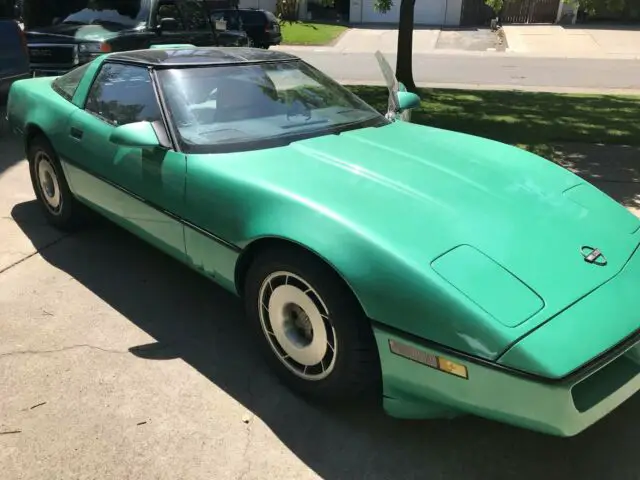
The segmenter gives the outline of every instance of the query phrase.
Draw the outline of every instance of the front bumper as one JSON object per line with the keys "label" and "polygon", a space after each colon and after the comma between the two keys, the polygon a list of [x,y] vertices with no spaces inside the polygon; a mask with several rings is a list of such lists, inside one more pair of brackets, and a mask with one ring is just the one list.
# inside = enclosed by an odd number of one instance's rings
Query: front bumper
{"label": "front bumper", "polygon": [[[583,375],[578,372],[565,380],[551,381],[517,372],[486,362],[475,362],[457,358],[449,352],[440,351],[427,344],[376,324],[374,331],[380,355],[384,389],[384,407],[389,415],[401,418],[426,418],[453,417],[468,413],[529,429],[559,436],[574,436],[611,412],[640,389],[640,342],[633,343],[597,369],[586,369]],[[389,345],[391,339],[432,355],[443,356],[467,366],[468,379],[457,377],[391,352]]]}
{"label": "front bumper", "polygon": [[280,45],[282,41],[282,37],[281,33],[276,33],[278,34],[271,34],[268,43],[272,45]]}

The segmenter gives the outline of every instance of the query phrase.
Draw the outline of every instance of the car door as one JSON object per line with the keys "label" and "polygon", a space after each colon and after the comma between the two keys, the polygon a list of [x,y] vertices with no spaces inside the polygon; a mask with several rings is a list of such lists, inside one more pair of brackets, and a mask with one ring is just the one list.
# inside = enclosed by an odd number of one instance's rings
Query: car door
{"label": "car door", "polygon": [[91,174],[77,187],[78,193],[124,227],[132,231],[173,256],[183,260],[185,252],[183,226],[178,219],[183,209],[186,174],[186,156],[174,151],[161,148],[146,148],[117,146],[108,139],[117,126],[143,121],[157,122],[164,126],[161,111],[148,69],[138,66],[105,62],[96,76],[87,97],[84,107],[73,114],[70,124],[70,136],[75,143],[75,158],[80,168]]}
{"label": "car door", "polygon": [[[156,5],[154,10],[151,15],[151,24],[155,29],[156,35],[151,39],[150,44],[155,45],[186,43],[191,43],[185,24],[183,16],[179,8],[177,0],[160,0]],[[173,19],[172,25],[170,24],[162,25],[162,19]]]}
{"label": "car door", "polygon": [[218,45],[217,37],[208,10],[203,1],[199,0],[178,0],[178,5],[183,16],[186,28],[187,42],[197,46],[213,46]]}

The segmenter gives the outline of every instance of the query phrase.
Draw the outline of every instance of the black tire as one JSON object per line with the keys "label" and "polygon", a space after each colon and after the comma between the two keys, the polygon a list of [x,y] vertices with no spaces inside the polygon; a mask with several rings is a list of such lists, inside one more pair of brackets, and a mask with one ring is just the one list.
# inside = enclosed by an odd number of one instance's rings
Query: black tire
{"label": "black tire", "polygon": [[[245,280],[244,299],[247,316],[266,360],[283,383],[295,392],[312,400],[330,403],[339,402],[370,401],[379,402],[381,398],[381,377],[378,351],[371,326],[355,297],[343,281],[331,268],[311,254],[297,248],[273,248],[259,255],[250,267]],[[335,336],[336,351],[328,349],[322,361],[322,367],[311,367],[318,371],[330,364],[327,355],[335,357],[331,373],[324,378],[312,380],[302,378],[291,370],[291,359],[287,360],[290,367],[279,357],[268,336],[284,351],[283,347],[275,340],[275,336],[266,334],[261,318],[261,308],[264,315],[269,312],[261,307],[262,303],[261,293],[263,284],[275,272],[288,272],[294,275],[287,281],[294,287],[298,277],[314,290],[322,300],[313,297],[314,305],[326,306],[327,317],[325,325],[328,339]],[[271,289],[270,294],[277,290]]]}
{"label": "black tire", "polygon": [[[66,231],[73,231],[85,225],[89,217],[89,213],[87,207],[77,201],[70,190],[57,155],[50,143],[44,136],[38,135],[27,144],[27,155],[32,185],[39,204],[48,222],[58,229]],[[45,198],[47,194],[43,190],[38,174],[41,162],[48,162],[47,168],[51,167],[55,174],[55,179],[53,191],[57,191],[60,199],[59,206],[55,207]]]}

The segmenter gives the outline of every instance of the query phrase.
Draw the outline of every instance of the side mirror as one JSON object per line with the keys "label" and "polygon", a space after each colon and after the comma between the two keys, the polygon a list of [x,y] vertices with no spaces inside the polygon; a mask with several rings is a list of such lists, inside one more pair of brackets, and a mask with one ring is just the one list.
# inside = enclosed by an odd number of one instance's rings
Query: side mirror
{"label": "side mirror", "polygon": [[179,24],[177,20],[175,18],[165,17],[166,18],[161,18],[158,26],[161,31],[177,31],[179,28]]}
{"label": "side mirror", "polygon": [[398,104],[398,108],[400,112],[413,109],[419,107],[421,102],[419,96],[411,92],[403,91],[398,91],[397,94]]}
{"label": "side mirror", "polygon": [[116,145],[129,147],[152,148],[163,147],[159,139],[153,124],[149,122],[143,121],[123,125],[115,128],[111,134],[109,140]]}

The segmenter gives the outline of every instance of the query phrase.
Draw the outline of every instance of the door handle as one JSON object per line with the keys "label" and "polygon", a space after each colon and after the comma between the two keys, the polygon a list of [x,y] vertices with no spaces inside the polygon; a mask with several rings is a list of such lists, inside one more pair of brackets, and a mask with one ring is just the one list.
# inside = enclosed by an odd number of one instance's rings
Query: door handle
{"label": "door handle", "polygon": [[83,135],[83,130],[80,129],[76,127],[71,127],[70,132],[71,137],[72,137],[79,140],[82,139]]}

